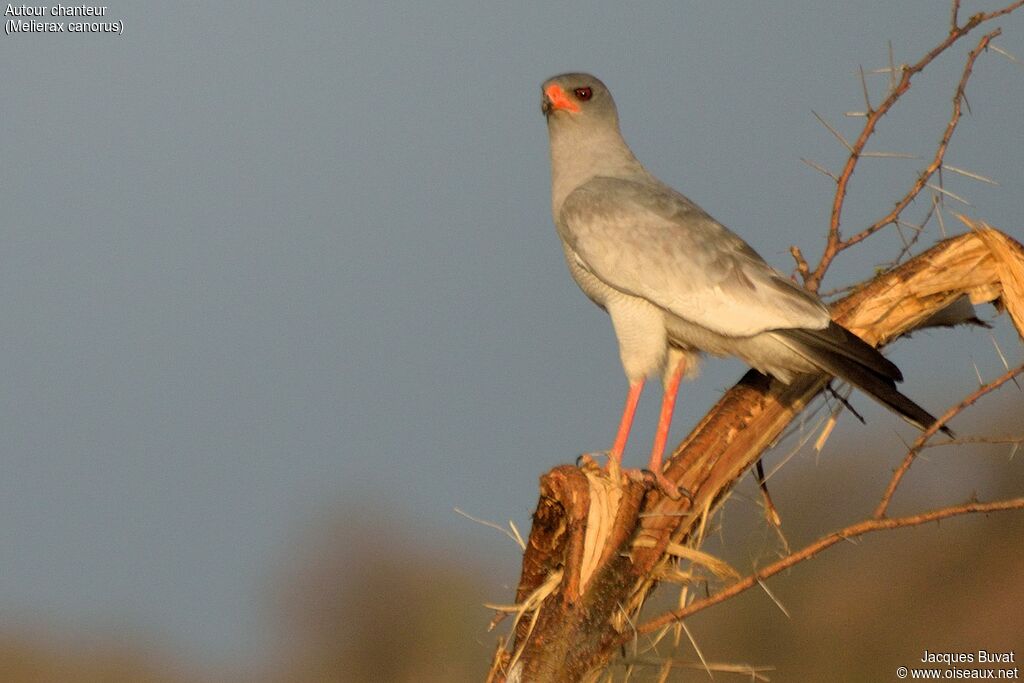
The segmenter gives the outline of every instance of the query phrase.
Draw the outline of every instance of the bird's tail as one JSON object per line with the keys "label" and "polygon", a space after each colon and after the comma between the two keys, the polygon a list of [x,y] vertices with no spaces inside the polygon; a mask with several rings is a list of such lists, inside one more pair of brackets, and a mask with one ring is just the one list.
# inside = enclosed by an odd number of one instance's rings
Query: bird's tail
{"label": "bird's tail", "polygon": [[[897,367],[879,352],[854,334],[833,321],[825,330],[790,329],[774,331],[776,338],[788,347],[824,371],[853,385],[918,428],[924,430],[929,428],[936,422],[936,418],[896,388],[895,382],[902,380],[902,375]],[[944,425],[940,430],[952,438],[954,433]]]}

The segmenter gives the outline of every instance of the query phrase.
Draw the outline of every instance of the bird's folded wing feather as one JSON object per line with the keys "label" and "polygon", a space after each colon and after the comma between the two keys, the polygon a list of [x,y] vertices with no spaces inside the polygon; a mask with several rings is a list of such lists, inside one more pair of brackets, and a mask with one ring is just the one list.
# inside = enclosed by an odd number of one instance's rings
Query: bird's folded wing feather
{"label": "bird's folded wing feather", "polygon": [[823,303],[769,266],[750,246],[683,196],[668,187],[652,181],[597,177],[576,188],[563,202],[557,223],[559,232],[581,266],[612,288],[647,300],[685,320],[726,336],[741,337],[775,329],[798,328],[822,329],[829,325],[830,315]]}

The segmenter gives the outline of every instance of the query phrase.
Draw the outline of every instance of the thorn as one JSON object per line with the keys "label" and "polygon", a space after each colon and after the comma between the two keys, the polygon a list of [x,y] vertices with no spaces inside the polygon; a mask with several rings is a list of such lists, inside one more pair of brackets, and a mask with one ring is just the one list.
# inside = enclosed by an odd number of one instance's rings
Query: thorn
{"label": "thorn", "polygon": [[838,183],[838,176],[829,171],[822,166],[814,162],[804,158],[799,159],[815,170],[829,177],[834,181]]}
{"label": "thorn", "polygon": [[949,191],[942,187],[929,182],[925,185],[934,191],[935,191],[951,198],[967,206],[973,206],[969,201]]}
{"label": "thorn", "polygon": [[860,80],[861,84],[867,112],[869,113],[873,112],[873,107],[870,101],[870,99],[863,66],[859,65],[858,67]]}
{"label": "thorn", "polygon": [[713,679],[710,668],[704,655],[689,629],[684,620],[677,623],[679,623],[686,634],[705,669],[709,676]]}
{"label": "thorn", "polygon": [[1010,53],[1004,49],[997,46],[991,43],[990,42],[988,48],[999,54],[1008,60],[1014,63],[1018,64],[1022,64],[1020,60]]}
{"label": "thorn", "polygon": [[979,387],[984,386],[985,383],[980,374],[979,368],[974,360],[972,358],[972,364],[974,368],[979,385]]}
{"label": "thorn", "polygon": [[920,233],[924,230],[924,226],[911,223],[904,221],[900,219],[896,219],[896,224],[901,227],[904,227],[913,231],[916,233]]}
{"label": "thorn", "polygon": [[919,156],[914,154],[897,152],[862,152],[861,157],[884,158],[892,158],[903,159],[920,160]]}
{"label": "thorn", "polygon": [[892,41],[890,40],[888,44],[889,71],[890,77],[890,92],[895,90],[897,83],[895,74],[896,70],[894,59],[894,53]]}
{"label": "thorn", "polygon": [[903,438],[904,437],[897,432],[896,435],[897,437],[901,442],[906,450],[910,450],[911,448],[911,444]]}
{"label": "thorn", "polygon": [[897,220],[894,224],[897,232],[903,244],[903,250],[906,251],[910,246],[905,236],[902,231],[901,221]]}
{"label": "thorn", "polygon": [[768,588],[764,582],[758,579],[758,584],[786,617],[791,619],[791,615],[782,604],[776,597]]}
{"label": "thorn", "polygon": [[514,522],[510,519],[508,522],[510,528],[515,537],[515,539],[523,550],[525,551],[526,547],[526,543]]}
{"label": "thorn", "polygon": [[943,239],[947,237],[947,233],[943,217],[942,218],[941,201],[937,196],[933,195],[933,206],[939,226],[940,235]]}
{"label": "thorn", "polygon": [[966,177],[988,184],[995,186],[999,186],[999,183],[995,180],[979,174],[944,163],[941,168]]}
{"label": "thorn", "polygon": [[819,122],[829,130],[841,143],[848,151],[852,152],[853,148],[851,144],[832,126],[821,116],[816,112],[812,110],[812,114],[817,118]]}
{"label": "thorn", "polygon": [[[1004,355],[994,335],[990,331],[989,335],[994,347],[1002,362],[1006,371],[1010,370],[1007,360]],[[1012,378],[1016,383],[1016,376]]]}

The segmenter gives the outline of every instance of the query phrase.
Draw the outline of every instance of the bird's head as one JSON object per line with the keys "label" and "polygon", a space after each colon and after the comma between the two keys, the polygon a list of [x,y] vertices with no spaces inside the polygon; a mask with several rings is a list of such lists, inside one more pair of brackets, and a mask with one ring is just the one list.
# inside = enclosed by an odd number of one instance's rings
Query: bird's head
{"label": "bird's head", "polygon": [[549,124],[568,122],[579,124],[618,126],[618,119],[615,103],[607,87],[596,77],[583,73],[567,73],[550,78],[543,83],[541,108],[548,120]]}

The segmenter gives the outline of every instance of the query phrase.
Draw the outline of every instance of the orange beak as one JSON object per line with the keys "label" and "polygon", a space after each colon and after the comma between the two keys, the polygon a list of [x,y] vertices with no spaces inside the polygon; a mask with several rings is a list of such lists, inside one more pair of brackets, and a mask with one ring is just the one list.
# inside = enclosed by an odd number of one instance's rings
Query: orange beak
{"label": "orange beak", "polygon": [[552,110],[566,110],[572,112],[579,112],[580,108],[578,104],[572,100],[566,92],[558,84],[551,84],[544,90],[545,98],[542,108],[546,114]]}

